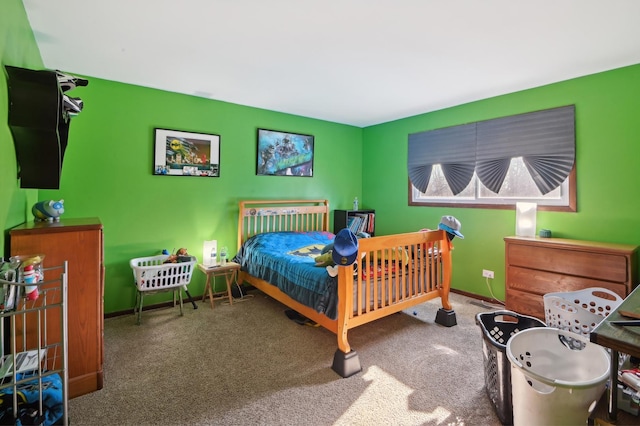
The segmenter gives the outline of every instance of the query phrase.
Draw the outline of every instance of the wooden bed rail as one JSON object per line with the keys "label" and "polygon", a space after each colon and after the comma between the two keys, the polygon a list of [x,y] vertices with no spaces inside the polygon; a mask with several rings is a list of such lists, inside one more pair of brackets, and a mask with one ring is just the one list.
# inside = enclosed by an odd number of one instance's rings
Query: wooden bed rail
{"label": "wooden bed rail", "polygon": [[238,241],[238,248],[250,237],[260,233],[284,231],[326,231],[329,227],[329,205],[328,200],[264,200],[240,201],[239,206]]}
{"label": "wooden bed rail", "polygon": [[450,245],[444,230],[381,236],[359,240],[359,271],[354,272],[354,266],[338,267],[338,345],[341,352],[348,353],[351,349],[347,340],[347,330],[408,308],[437,297],[441,298],[443,309],[447,311],[452,309],[449,298],[452,263]]}

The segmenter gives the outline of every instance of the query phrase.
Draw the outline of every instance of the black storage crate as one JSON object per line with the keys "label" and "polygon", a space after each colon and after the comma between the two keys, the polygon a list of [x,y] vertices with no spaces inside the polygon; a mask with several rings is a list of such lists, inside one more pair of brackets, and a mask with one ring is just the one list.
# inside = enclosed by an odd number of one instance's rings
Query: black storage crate
{"label": "black storage crate", "polygon": [[502,310],[492,312],[480,313],[476,314],[476,323],[480,326],[483,336],[483,352],[485,383],[487,394],[492,403],[501,422],[506,425],[513,425],[510,364],[506,354],[506,344],[510,337],[523,330],[535,327],[546,327],[545,323],[534,317],[526,316],[510,311]]}

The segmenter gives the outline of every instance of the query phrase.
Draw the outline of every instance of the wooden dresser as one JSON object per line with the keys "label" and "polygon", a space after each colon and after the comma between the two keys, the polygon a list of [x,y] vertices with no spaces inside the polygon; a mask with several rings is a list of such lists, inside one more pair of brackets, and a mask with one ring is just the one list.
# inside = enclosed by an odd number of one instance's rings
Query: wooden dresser
{"label": "wooden dresser", "polygon": [[555,238],[505,237],[505,241],[506,297],[506,309],[544,320],[544,310],[543,295],[552,292],[569,292],[591,287],[603,287],[611,290],[625,298],[638,283],[637,258],[638,246],[594,242]]}
{"label": "wooden dresser", "polygon": [[99,219],[95,218],[85,219],[63,219],[59,222],[28,222],[10,230],[11,255],[45,254],[44,267],[57,266],[68,260],[68,293],[67,297],[68,315],[68,353],[69,397],[72,398],[103,388],[103,289],[104,273],[103,250],[103,227]]}

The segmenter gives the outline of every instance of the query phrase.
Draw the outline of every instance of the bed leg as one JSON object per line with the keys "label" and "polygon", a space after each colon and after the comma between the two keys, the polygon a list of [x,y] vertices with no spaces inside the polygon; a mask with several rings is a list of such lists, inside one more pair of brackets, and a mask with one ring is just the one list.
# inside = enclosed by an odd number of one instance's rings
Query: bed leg
{"label": "bed leg", "polygon": [[456,315],[454,310],[448,309],[440,308],[437,313],[435,321],[437,323],[444,326],[449,327],[457,325]]}
{"label": "bed leg", "polygon": [[342,377],[345,378],[349,377],[362,371],[362,369],[357,352],[354,349],[347,353],[342,352],[340,349],[337,349],[334,355],[332,369]]}

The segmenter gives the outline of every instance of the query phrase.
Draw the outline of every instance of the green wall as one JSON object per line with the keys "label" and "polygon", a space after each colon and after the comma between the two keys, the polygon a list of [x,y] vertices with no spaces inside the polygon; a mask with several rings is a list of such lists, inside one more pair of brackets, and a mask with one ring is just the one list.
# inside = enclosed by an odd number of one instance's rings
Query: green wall
{"label": "green wall", "polygon": [[[69,93],[84,100],[84,110],[71,121],[68,147],[65,155],[60,190],[20,190],[16,178],[17,168],[13,143],[7,124],[7,95],[5,78],[0,79],[0,134],[3,154],[0,158],[0,191],[3,201],[0,205],[0,224],[3,230],[3,256],[8,257],[8,230],[26,220],[33,220],[29,210],[36,200],[65,199],[65,218],[99,217],[104,225],[105,275],[105,313],[132,309],[135,299],[132,271],[128,263],[131,258],[159,254],[162,249],[173,250],[183,246],[200,259],[203,240],[216,239],[235,255],[237,234],[237,204],[239,199],[327,198],[332,208],[347,208],[362,189],[361,173],[362,129],[355,127],[113,82],[87,76],[90,84]],[[152,176],[153,136],[155,127],[216,134],[221,136],[221,176],[216,178]],[[255,176],[258,127],[315,135],[314,177],[297,177]],[[21,0],[3,1],[0,23],[0,49],[4,64],[39,69],[43,67]],[[205,278],[197,271],[190,286],[191,295],[202,294]],[[149,304],[171,299],[170,293],[144,298]]]}
{"label": "green wall", "polygon": [[[37,190],[21,190],[16,179],[18,169],[16,162],[12,138],[7,121],[8,99],[4,65],[12,65],[26,68],[41,69],[43,64],[21,0],[2,0],[0,19],[0,74],[4,77],[0,78],[0,201],[0,224],[3,230],[10,228],[24,222],[26,217],[26,206],[34,203],[37,199]],[[7,251],[7,242],[6,235],[4,231],[0,236],[0,255],[4,256]]]}
{"label": "green wall", "polygon": [[[203,241],[213,239],[228,247],[233,255],[236,251],[238,201],[242,199],[328,198],[332,207],[345,208],[355,194],[361,191],[361,151],[362,129],[354,127],[237,105],[108,81],[88,76],[89,86],[73,90],[73,95],[83,98],[85,108],[71,123],[69,143],[64,161],[60,190],[40,190],[39,199],[65,199],[65,217],[99,217],[104,224],[105,247],[105,313],[131,308],[136,300],[129,261],[133,258],[158,254],[165,248],[171,251],[182,246],[201,259]],[[219,178],[152,176],[155,127],[221,135],[221,161]],[[314,177],[255,176],[258,127],[315,135]],[[196,271],[190,287],[191,294],[201,294],[204,287],[204,276]],[[145,304],[168,299],[170,294],[145,299]]]}
{"label": "green wall", "polygon": [[[377,235],[409,231],[437,226],[441,215],[452,214],[462,221],[465,240],[455,239],[453,288],[486,296],[490,295],[480,270],[494,269],[493,291],[497,297],[504,298],[504,237],[514,233],[515,215],[514,210],[412,207],[407,206],[407,137],[410,133],[570,104],[576,104],[578,213],[538,212],[538,228],[550,228],[555,236],[640,245],[640,208],[637,167],[639,155],[640,65],[637,65],[361,129],[355,127],[102,80],[87,75],[89,86],[75,89],[71,94],[82,98],[86,106],[80,115],[72,119],[60,190],[21,190],[18,186],[14,146],[6,124],[7,98],[5,79],[0,79],[0,162],[0,220],[3,255],[7,256],[7,233],[10,228],[31,219],[30,207],[36,200],[65,199],[65,217],[100,217],[105,228],[105,313],[111,313],[131,309],[136,299],[129,259],[157,254],[163,249],[186,248],[200,258],[202,240],[215,239],[235,253],[237,201],[241,199],[328,198],[332,208],[350,208],[354,195],[359,197],[362,208],[377,209]],[[157,127],[221,135],[221,178],[152,176],[153,129]],[[256,132],[258,127],[315,135],[315,165],[313,178],[255,176]],[[44,67],[20,0],[4,0],[0,20],[0,53],[2,64],[37,69]],[[197,271],[190,287],[192,295],[201,294],[205,278]],[[144,299],[150,304],[170,299],[170,294]]]}
{"label": "green wall", "polygon": [[441,215],[452,214],[461,221],[465,240],[455,239],[453,287],[472,293],[489,296],[489,292],[481,269],[495,270],[495,278],[491,285],[496,296],[504,300],[504,237],[515,234],[515,210],[424,207],[408,206],[407,171],[407,136],[411,133],[571,104],[576,104],[576,149],[578,213],[537,212],[537,229],[548,228],[557,237],[640,245],[640,145],[639,141],[640,129],[640,64],[520,92],[484,100],[366,128],[364,132],[363,153],[363,198],[369,206],[377,209],[377,232],[385,234],[437,226]]}

